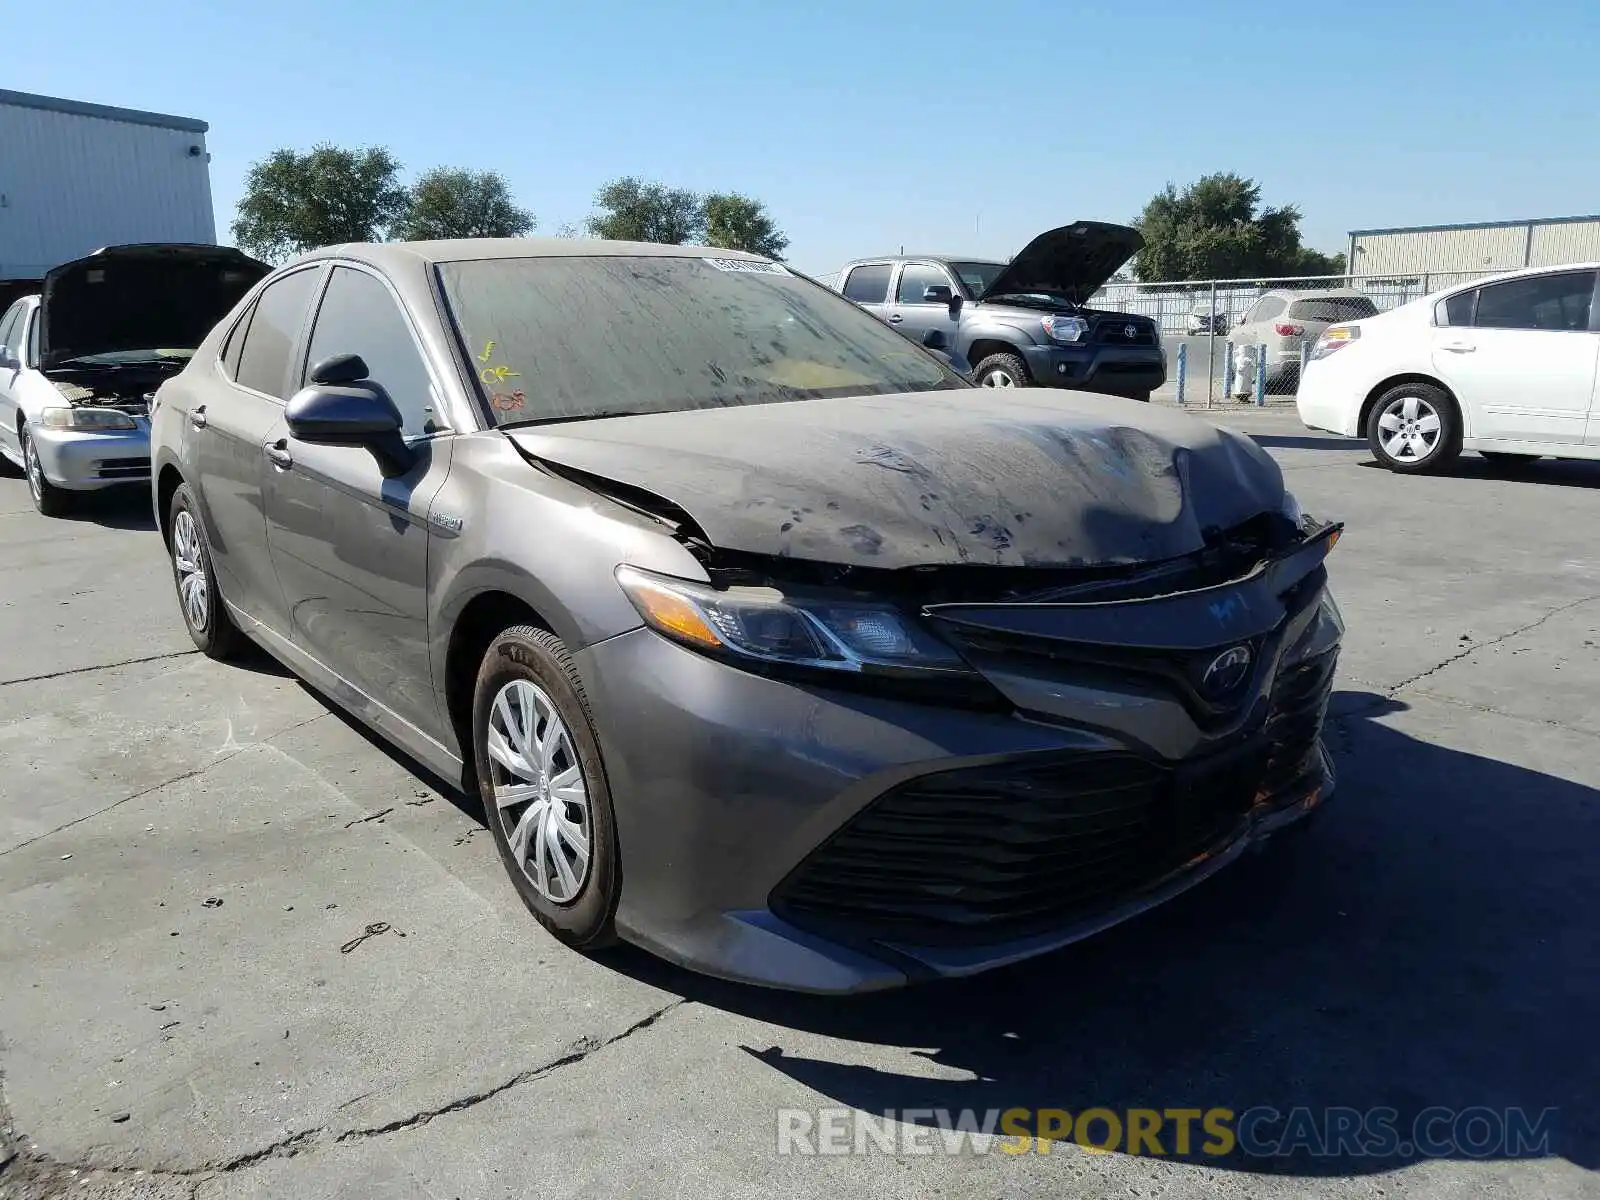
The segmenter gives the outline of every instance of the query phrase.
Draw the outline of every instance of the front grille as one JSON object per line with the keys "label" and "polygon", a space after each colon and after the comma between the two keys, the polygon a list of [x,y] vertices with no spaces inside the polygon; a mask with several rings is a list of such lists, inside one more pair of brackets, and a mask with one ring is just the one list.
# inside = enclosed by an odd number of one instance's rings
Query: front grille
{"label": "front grille", "polygon": [[131,479],[149,477],[152,461],[148,458],[118,458],[101,460],[97,464],[97,476],[102,479]]}
{"label": "front grille", "polygon": [[1253,805],[1290,802],[1316,783],[1318,737],[1332,682],[1334,653],[1292,669],[1280,678],[1265,726],[1226,751],[1173,767],[1124,752],[1055,754],[919,777],[880,795],[797,867],[772,895],[774,910],[799,924],[844,925],[865,936],[920,943],[997,942],[1072,923],[1134,897],[1239,832]]}
{"label": "front grille", "polygon": [[1096,331],[1096,340],[1104,344],[1152,346],[1156,344],[1155,332],[1152,326],[1143,323],[1112,320],[1105,320],[1100,323]]}

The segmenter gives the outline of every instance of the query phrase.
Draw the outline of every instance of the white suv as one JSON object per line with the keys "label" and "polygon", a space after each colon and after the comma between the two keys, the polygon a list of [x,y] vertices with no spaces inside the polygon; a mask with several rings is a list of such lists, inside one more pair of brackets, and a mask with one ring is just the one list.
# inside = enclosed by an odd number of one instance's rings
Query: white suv
{"label": "white suv", "polygon": [[1366,436],[1379,463],[1395,471],[1420,474],[1447,466],[1465,448],[1506,463],[1545,457],[1600,459],[1600,404],[1596,404],[1597,363],[1600,359],[1600,264],[1584,264],[1519,271],[1455,286],[1381,315],[1329,327],[1316,342],[1296,402],[1303,423],[1350,437]]}

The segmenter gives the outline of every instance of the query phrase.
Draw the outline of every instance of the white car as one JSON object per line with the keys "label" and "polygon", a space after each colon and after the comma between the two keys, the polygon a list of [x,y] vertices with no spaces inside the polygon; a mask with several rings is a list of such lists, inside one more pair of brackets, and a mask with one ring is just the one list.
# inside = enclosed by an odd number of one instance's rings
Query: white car
{"label": "white car", "polygon": [[150,483],[149,399],[159,384],[182,368],[211,328],[271,268],[229,247],[181,244],[144,244],[110,247],[50,271],[42,281],[41,294],[19,297],[0,317],[0,458],[25,471],[34,505],[47,517],[65,514],[78,494],[124,484]]}
{"label": "white car", "polygon": [[1302,423],[1349,437],[1366,437],[1378,462],[1396,472],[1421,473],[1445,468],[1464,448],[1503,462],[1530,461],[1541,456],[1600,460],[1600,403],[1597,399],[1597,366],[1600,362],[1600,263],[1516,271],[1452,287],[1378,316],[1332,326],[1317,340],[1296,399]]}

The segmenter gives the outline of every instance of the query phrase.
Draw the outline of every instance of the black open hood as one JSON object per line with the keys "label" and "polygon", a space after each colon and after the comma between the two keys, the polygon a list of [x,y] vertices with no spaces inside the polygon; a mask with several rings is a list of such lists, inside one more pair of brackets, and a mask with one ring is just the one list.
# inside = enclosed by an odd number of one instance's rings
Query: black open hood
{"label": "black open hood", "polygon": [[996,295],[1020,293],[1051,293],[1064,296],[1081,306],[1145,245],[1142,235],[1132,227],[1098,222],[1081,221],[1040,234],[1014,256],[986,290],[975,299],[983,300]]}
{"label": "black open hood", "polygon": [[1058,389],[961,389],[660,413],[505,431],[526,454],[573,472],[655,497],[687,515],[717,549],[860,567],[897,568],[965,564],[1018,567],[1073,567],[1156,562],[1199,551],[1209,534],[1283,508],[1284,486],[1277,464],[1250,439],[1168,409]]}
{"label": "black open hood", "polygon": [[49,378],[72,380],[71,361],[84,356],[127,351],[164,349],[193,350],[215,325],[272,268],[231,247],[157,243],[108,247],[47,272],[41,289],[40,368]]}

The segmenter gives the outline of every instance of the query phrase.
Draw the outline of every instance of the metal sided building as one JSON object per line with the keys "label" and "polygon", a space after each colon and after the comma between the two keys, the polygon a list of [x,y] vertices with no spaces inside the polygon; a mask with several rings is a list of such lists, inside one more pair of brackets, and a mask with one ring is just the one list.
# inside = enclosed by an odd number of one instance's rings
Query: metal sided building
{"label": "metal sided building", "polygon": [[35,279],[52,267],[108,245],[155,241],[215,243],[215,230],[206,142],[207,123],[197,120],[0,89],[0,280]]}
{"label": "metal sided building", "polygon": [[1600,261],[1600,215],[1485,223],[1352,231],[1349,236],[1348,269],[1354,277],[1396,278],[1453,273],[1487,273],[1533,266],[1556,266],[1569,263]]}

